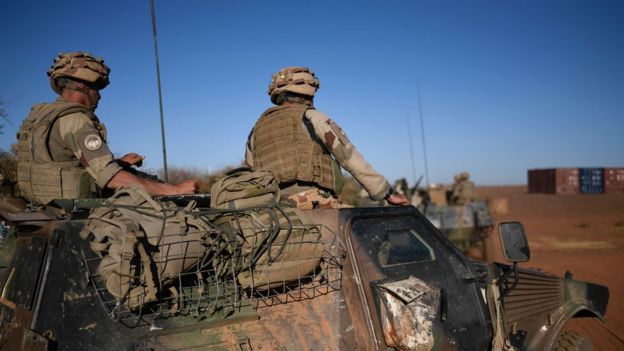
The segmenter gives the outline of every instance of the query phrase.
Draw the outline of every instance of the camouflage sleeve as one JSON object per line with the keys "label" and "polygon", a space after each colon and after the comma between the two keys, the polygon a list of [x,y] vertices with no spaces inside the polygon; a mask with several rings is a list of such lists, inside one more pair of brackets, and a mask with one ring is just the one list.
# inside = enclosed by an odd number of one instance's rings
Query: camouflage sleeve
{"label": "camouflage sleeve", "polygon": [[375,170],[356,149],[347,137],[343,130],[332,120],[326,115],[316,110],[307,110],[305,116],[309,121],[313,128],[316,135],[331,153],[338,163],[352,175],[369,194],[372,199],[376,200],[380,200],[386,197],[390,191],[390,187],[384,176],[375,171]]}
{"label": "camouflage sleeve", "polygon": [[100,132],[89,118],[85,115],[81,113],[75,113],[60,118],[58,122],[60,134],[66,145],[80,161],[82,165],[93,178],[98,186],[104,188],[109,181],[122,169],[119,164],[115,161],[113,156]]}

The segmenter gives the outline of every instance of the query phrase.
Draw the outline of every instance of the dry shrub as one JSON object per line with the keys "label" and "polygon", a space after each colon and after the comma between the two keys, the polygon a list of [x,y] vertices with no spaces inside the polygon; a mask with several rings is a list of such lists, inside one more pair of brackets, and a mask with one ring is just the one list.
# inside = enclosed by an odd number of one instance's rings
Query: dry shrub
{"label": "dry shrub", "polygon": [[365,207],[378,206],[382,204],[377,201],[371,200],[368,194],[361,186],[353,177],[348,176],[344,178],[345,184],[342,192],[340,196],[340,200],[342,203],[357,207]]}
{"label": "dry shrub", "polygon": [[0,193],[5,194],[13,194],[15,190],[15,185],[17,181],[17,158],[14,153],[0,150]]}
{"label": "dry shrub", "polygon": [[[176,184],[185,180],[190,179],[196,180],[199,184],[199,193],[209,193],[212,186],[216,181],[225,176],[226,173],[241,166],[229,166],[214,172],[201,171],[195,168],[182,168],[176,167],[168,169],[168,179],[170,183]],[[345,185],[340,196],[340,201],[346,204],[358,207],[380,206],[379,202],[371,200],[367,193],[355,179],[351,177],[345,177]],[[158,171],[159,179],[164,179],[163,170]]]}
{"label": "dry shrub", "polygon": [[[193,168],[180,168],[176,167],[168,169],[168,179],[170,183],[176,184],[188,179],[192,179],[197,181],[199,185],[198,193],[209,193],[212,185],[219,179],[223,177],[228,172],[237,167],[229,166],[214,172],[203,171]],[[158,171],[159,178],[164,179],[163,170]]]}

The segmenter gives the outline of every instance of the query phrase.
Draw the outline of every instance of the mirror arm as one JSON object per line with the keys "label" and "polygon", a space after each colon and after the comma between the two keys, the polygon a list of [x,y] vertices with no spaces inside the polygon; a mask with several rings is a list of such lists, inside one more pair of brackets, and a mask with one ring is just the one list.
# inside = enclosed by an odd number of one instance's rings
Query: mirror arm
{"label": "mirror arm", "polygon": [[[517,262],[513,262],[513,266],[512,269],[504,273],[500,280],[501,295],[500,297],[502,302],[504,297],[510,292],[515,289],[519,281],[517,267]],[[508,277],[513,270],[514,276],[514,281],[513,285],[509,288],[505,289],[503,287],[503,283]]]}

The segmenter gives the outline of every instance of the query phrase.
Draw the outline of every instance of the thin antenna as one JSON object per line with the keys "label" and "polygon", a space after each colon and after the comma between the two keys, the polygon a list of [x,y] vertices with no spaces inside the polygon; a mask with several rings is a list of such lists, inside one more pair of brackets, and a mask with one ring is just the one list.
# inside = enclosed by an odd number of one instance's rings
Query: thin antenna
{"label": "thin antenna", "polygon": [[412,184],[415,184],[416,180],[416,168],[415,163],[414,148],[413,144],[412,133],[409,114],[406,115],[407,126],[408,136],[410,147],[410,151],[412,170],[413,179],[411,180],[415,183]]}
{"label": "thin antenna", "polygon": [[165,182],[168,182],[168,172],[166,150],[165,131],[162,98],[161,85],[159,63],[159,58],[157,41],[156,22],[154,8],[154,1],[150,0],[150,6],[152,25],[153,38],[155,51],[156,72],[157,76],[158,91],[159,103],[160,117],[161,131],[162,145],[164,168],[164,178]]}
{"label": "thin antenna", "polygon": [[424,157],[425,175],[426,187],[429,188],[428,164],[427,158],[426,143],[425,136],[424,121],[422,109],[421,97],[419,79],[416,79],[417,84],[417,88],[418,102],[420,119],[421,129],[423,148]]}

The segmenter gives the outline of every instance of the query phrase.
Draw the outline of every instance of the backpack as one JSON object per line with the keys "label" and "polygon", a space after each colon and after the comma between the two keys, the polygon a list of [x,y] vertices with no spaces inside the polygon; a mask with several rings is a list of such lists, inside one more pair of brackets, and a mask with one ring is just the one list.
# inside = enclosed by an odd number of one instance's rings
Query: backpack
{"label": "backpack", "polygon": [[84,239],[90,240],[90,248],[102,258],[97,270],[108,291],[115,299],[131,309],[136,309],[147,303],[157,300],[163,289],[171,285],[180,274],[196,266],[205,256],[213,228],[207,220],[195,214],[195,203],[191,202],[186,208],[179,208],[172,202],[161,202],[154,200],[143,187],[131,186],[118,189],[102,206],[92,210],[80,235]]}
{"label": "backpack", "polygon": [[211,190],[211,200],[210,204],[212,208],[225,209],[236,209],[247,208],[274,203],[279,200],[279,185],[274,175],[268,171],[253,171],[248,168],[239,168],[228,172],[224,178],[222,178],[212,185]]}
{"label": "backpack", "polygon": [[320,229],[309,220],[300,210],[288,205],[278,203],[279,195],[279,185],[274,175],[267,171],[253,171],[249,169],[242,168],[231,171],[211,187],[211,207],[219,209],[228,209],[232,211],[224,211],[214,219],[214,223],[222,234],[219,243],[213,243],[221,254],[213,259],[212,265],[218,277],[233,273],[243,289],[265,290],[297,281],[313,272],[319,266],[324,247],[321,241]]}
{"label": "backpack", "polygon": [[212,263],[217,275],[235,274],[242,289],[265,290],[301,281],[315,273],[320,264],[324,250],[320,228],[312,223],[299,209],[281,204],[265,206],[251,210],[227,213],[216,219],[214,223],[221,232],[228,233],[227,242],[224,246],[228,248]]}

